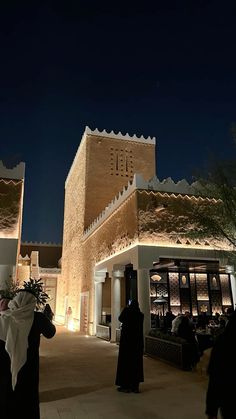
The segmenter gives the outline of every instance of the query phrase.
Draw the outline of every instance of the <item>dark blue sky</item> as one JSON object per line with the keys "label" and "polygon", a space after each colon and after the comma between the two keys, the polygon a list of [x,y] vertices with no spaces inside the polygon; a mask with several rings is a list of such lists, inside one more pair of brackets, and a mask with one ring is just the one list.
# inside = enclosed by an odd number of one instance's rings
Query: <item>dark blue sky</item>
{"label": "dark blue sky", "polygon": [[23,240],[62,242],[64,183],[86,125],[95,128],[154,136],[157,138],[157,174],[160,179],[170,176],[175,180],[188,179],[205,164],[210,154],[226,157],[231,156],[235,151],[229,128],[236,119],[236,53],[236,5],[235,1],[153,1],[138,2],[131,8],[131,2],[93,1],[41,2],[13,2],[9,0],[5,6],[0,6],[1,59],[0,72],[0,157],[9,165],[22,160],[26,162],[26,173],[23,230]]}

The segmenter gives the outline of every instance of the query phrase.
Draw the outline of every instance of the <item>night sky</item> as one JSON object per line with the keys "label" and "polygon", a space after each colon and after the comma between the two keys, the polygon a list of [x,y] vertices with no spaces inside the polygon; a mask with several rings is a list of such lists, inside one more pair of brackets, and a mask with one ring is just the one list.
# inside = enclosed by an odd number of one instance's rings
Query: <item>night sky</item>
{"label": "night sky", "polygon": [[236,1],[199,1],[154,1],[136,2],[133,7],[129,1],[70,1],[58,2],[42,1],[28,2],[1,1],[0,12],[1,54],[0,77],[0,158],[10,167],[20,161],[26,162],[26,175],[22,240],[62,242],[64,194],[64,183],[85,127],[119,131],[125,133],[157,137],[157,175],[161,179],[171,176],[175,181],[186,177],[190,182],[193,175],[205,166],[209,157],[227,158],[236,152],[230,131],[231,125],[236,119]]}

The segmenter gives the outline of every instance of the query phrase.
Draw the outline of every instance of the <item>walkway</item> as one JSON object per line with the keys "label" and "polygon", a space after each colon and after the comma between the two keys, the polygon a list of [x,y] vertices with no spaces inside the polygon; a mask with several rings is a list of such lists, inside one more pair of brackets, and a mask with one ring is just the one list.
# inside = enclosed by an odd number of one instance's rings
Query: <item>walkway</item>
{"label": "walkway", "polygon": [[126,394],[117,392],[114,383],[118,350],[118,346],[94,337],[87,337],[71,332],[60,326],[57,330],[57,334],[53,339],[49,340],[42,338],[41,347],[40,385],[41,419],[179,419],[206,419],[204,412],[204,405],[206,386],[206,377],[197,372],[185,372],[148,357],[144,357],[145,382],[141,386],[141,394]]}

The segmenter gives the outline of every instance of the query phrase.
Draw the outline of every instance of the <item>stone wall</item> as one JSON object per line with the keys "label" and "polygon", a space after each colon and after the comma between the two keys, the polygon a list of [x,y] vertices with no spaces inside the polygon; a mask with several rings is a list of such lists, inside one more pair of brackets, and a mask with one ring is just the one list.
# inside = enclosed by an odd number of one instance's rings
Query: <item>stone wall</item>
{"label": "stone wall", "polygon": [[151,144],[147,144],[121,140],[117,139],[91,135],[87,137],[87,156],[86,171],[85,204],[85,230],[114,198],[133,177],[134,173],[142,173],[145,180],[152,178],[155,174],[155,146]]}
{"label": "stone wall", "polygon": [[75,319],[79,319],[80,313],[80,293],[89,291],[89,297],[90,301],[89,310],[89,321],[92,329],[94,306],[94,264],[100,260],[133,243],[137,236],[137,219],[136,215],[137,211],[136,194],[134,193],[101,227],[84,242],[73,240],[69,249],[63,249],[62,271],[63,273],[58,285],[57,302],[57,313],[58,317],[64,315],[65,309],[64,303],[65,295],[68,295],[69,304],[72,308]]}
{"label": "stone wall", "polygon": [[[196,209],[200,205],[207,208],[212,207],[212,212],[217,210],[218,203],[214,200],[206,198],[197,197],[178,194],[169,194],[162,192],[147,191],[143,190],[138,192],[137,196],[138,206],[139,232],[139,242],[147,242],[151,244],[157,242],[163,245],[192,245],[201,247],[210,246],[217,246],[219,249],[219,244],[213,238],[206,237],[202,240],[195,238],[191,233],[196,231],[198,228],[194,214]],[[221,245],[225,250],[229,250],[229,246],[221,240]],[[187,235],[189,232],[189,238]]]}
{"label": "stone wall", "polygon": [[93,317],[94,303],[93,299],[94,295],[93,291],[94,289],[94,267],[95,263],[100,261],[105,258],[130,245],[137,239],[137,206],[136,193],[132,194],[128,200],[124,202],[111,217],[106,220],[107,221],[83,242],[83,250],[84,258],[83,262],[84,266],[84,274],[81,283],[81,291],[91,290],[90,295],[90,321],[92,322]]}
{"label": "stone wall", "polygon": [[65,297],[68,296],[69,306],[71,305],[75,318],[78,318],[79,314],[79,295],[81,288],[81,279],[83,276],[83,255],[81,243],[81,238],[83,234],[84,226],[85,191],[86,149],[86,144],[84,141],[80,147],[73,165],[73,169],[67,182],[66,181],[65,193],[64,216],[63,241],[62,262],[62,271],[57,292],[57,317],[59,318],[65,315]]}
{"label": "stone wall", "polygon": [[20,223],[21,225],[22,200],[22,195],[23,183],[21,180],[15,181],[12,180],[0,179],[0,238],[19,239],[19,231],[21,228]]}
{"label": "stone wall", "polygon": [[86,131],[83,137],[66,182],[65,193],[64,226],[63,237],[62,270],[61,278],[57,293],[57,312],[58,318],[64,316],[65,310],[65,297],[68,296],[68,305],[72,307],[75,320],[80,318],[80,293],[89,291],[89,321],[92,326],[94,305],[94,263],[110,255],[132,243],[137,236],[137,220],[136,216],[137,210],[135,194],[131,197],[103,223],[102,228],[98,228],[95,233],[90,236],[84,242],[83,235],[84,231],[126,185],[133,177],[134,173],[142,173],[145,179],[151,179],[155,174],[155,141],[128,137],[105,134],[96,134]]}

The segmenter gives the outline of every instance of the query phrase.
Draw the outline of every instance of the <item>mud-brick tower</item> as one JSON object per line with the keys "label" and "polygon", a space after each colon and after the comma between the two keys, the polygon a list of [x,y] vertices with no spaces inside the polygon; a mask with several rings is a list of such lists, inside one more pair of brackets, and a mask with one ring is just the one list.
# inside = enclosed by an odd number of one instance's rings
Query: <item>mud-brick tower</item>
{"label": "mud-brick tower", "polygon": [[145,180],[152,178],[156,173],[155,163],[156,159],[155,150],[155,138],[124,135],[120,133],[92,130],[86,127],[84,134],[65,183],[64,231],[63,236],[62,271],[62,276],[58,290],[57,305],[58,320],[63,320],[67,307],[71,305],[77,328],[89,332],[93,329],[88,326],[93,323],[93,278],[87,276],[88,269],[84,269],[88,262],[83,251],[83,233],[129,181],[133,179],[134,173],[141,173]]}

